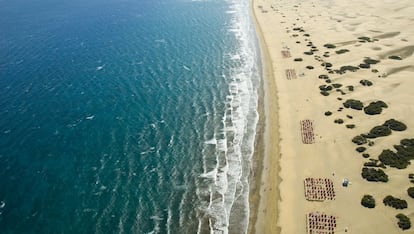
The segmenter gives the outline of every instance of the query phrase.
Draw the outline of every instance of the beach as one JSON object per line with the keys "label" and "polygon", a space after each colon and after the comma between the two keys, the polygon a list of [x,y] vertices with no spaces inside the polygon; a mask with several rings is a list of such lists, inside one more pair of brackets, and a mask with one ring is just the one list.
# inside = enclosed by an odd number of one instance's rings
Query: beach
{"label": "beach", "polygon": [[[406,0],[397,2],[385,1],[368,2],[356,1],[295,1],[253,0],[252,6],[257,25],[258,36],[261,42],[264,65],[264,112],[263,163],[257,202],[257,213],[253,212],[250,227],[250,233],[305,233],[312,228],[311,214],[322,214],[335,220],[331,227],[335,233],[379,233],[402,233],[396,215],[401,213],[412,219],[414,202],[407,192],[408,188],[414,186],[408,177],[414,170],[414,166],[409,164],[399,169],[392,165],[380,165],[379,156],[384,150],[396,151],[393,146],[402,144],[400,140],[414,138],[414,122],[411,117],[414,113],[412,88],[414,84],[412,77],[414,69],[413,47],[414,35],[413,18],[414,3]],[[333,189],[328,191],[331,196],[325,196],[325,190],[318,191],[324,194],[317,202],[305,196],[304,181],[307,178],[333,182]],[[387,182],[377,182],[369,181],[360,175],[364,167],[383,171],[387,177]],[[398,210],[383,204],[383,199],[388,195],[407,201],[408,208]],[[375,199],[376,207],[370,209],[360,205],[363,195],[370,195]],[[389,134],[374,137],[368,134],[376,126],[385,126]],[[407,129],[395,129],[386,124],[388,120],[396,120]],[[351,141],[362,133],[366,142],[358,145]],[[403,233],[411,233],[411,228]]]}

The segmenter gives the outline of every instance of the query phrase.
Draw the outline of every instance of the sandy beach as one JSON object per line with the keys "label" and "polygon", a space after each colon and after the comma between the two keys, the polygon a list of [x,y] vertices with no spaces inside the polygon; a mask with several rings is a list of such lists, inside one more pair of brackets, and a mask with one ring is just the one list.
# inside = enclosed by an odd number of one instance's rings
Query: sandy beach
{"label": "sandy beach", "polygon": [[[414,221],[414,199],[407,194],[407,189],[414,186],[408,175],[414,172],[414,164],[398,169],[390,165],[380,165],[379,156],[383,150],[389,149],[395,152],[394,145],[400,145],[401,139],[414,139],[414,90],[414,26],[414,2],[409,0],[397,1],[382,0],[371,2],[352,0],[309,1],[267,0],[253,0],[252,5],[261,42],[266,75],[264,81],[264,111],[265,115],[263,165],[259,191],[253,202],[258,202],[257,213],[253,212],[250,233],[307,233],[312,224],[307,215],[316,213],[335,218],[334,233],[414,233],[414,228],[404,231],[399,227],[396,215],[401,213]],[[317,201],[305,197],[304,178],[317,178],[333,182],[333,195],[328,200],[325,196],[325,187],[320,191],[324,196]],[[388,177],[388,182],[375,182],[364,179],[360,174],[364,167],[383,171]],[[384,205],[383,199],[388,195],[407,201],[408,208],[398,209]],[[365,137],[375,126],[385,126],[390,133],[385,136]],[[370,195],[375,199],[376,207],[370,209],[360,205],[363,195]],[[405,130],[396,130],[384,123],[392,118],[406,126]],[[360,145],[353,143],[354,137],[363,134],[366,142]],[[345,178],[350,182],[347,187],[342,186]],[[374,162],[375,166],[367,166],[367,162]],[[386,103],[378,108],[377,102]]]}

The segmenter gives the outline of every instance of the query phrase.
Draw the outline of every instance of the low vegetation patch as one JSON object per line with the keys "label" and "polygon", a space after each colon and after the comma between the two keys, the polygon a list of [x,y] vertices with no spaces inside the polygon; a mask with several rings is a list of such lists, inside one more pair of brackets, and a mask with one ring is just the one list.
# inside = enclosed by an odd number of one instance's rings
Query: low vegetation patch
{"label": "low vegetation patch", "polygon": [[409,217],[408,217],[405,215],[401,213],[400,213],[396,215],[396,217],[398,220],[398,225],[402,230],[406,230],[411,228],[411,223]]}
{"label": "low vegetation patch", "polygon": [[375,200],[373,196],[369,195],[364,195],[362,199],[361,200],[361,205],[367,208],[375,208]]}
{"label": "low vegetation patch", "polygon": [[323,114],[325,114],[325,116],[329,116],[333,114],[331,113],[333,112],[327,111]]}
{"label": "low vegetation patch", "polygon": [[382,126],[377,126],[373,128],[372,128],[368,134],[362,134],[363,137],[372,139],[373,138],[383,137],[386,136],[391,135],[391,130],[386,126],[384,126],[380,125]]}
{"label": "low vegetation patch", "polygon": [[394,60],[401,60],[403,59],[399,56],[393,55],[391,56],[390,56],[387,58]]}
{"label": "low vegetation patch", "polygon": [[353,99],[349,99],[343,103],[343,105],[344,107],[353,109],[358,110],[362,110],[363,108],[363,103],[361,101]]}
{"label": "low vegetation patch", "polygon": [[377,115],[381,113],[383,108],[388,108],[388,106],[385,102],[381,101],[377,101],[375,102],[371,102],[368,106],[364,108],[364,112],[369,115]]}
{"label": "low vegetation patch", "polygon": [[396,209],[404,209],[408,207],[408,205],[406,201],[402,199],[397,198],[390,195],[387,195],[383,200],[384,205],[386,206],[390,206]]}
{"label": "low vegetation patch", "polygon": [[374,84],[370,81],[365,79],[364,80],[360,80],[360,82],[358,82],[364,86],[371,86]]}
{"label": "low vegetation patch", "polygon": [[341,49],[337,51],[334,53],[339,54],[343,54],[347,52],[349,52],[349,50],[347,49]]}
{"label": "low vegetation patch", "polygon": [[355,136],[352,140],[352,142],[358,145],[362,145],[367,143],[367,139],[363,136],[361,135],[357,135],[359,136]]}
{"label": "low vegetation patch", "polygon": [[412,198],[414,198],[414,187],[411,187],[407,189],[407,191],[408,195]]}
{"label": "low vegetation patch", "polygon": [[390,119],[386,121],[383,125],[384,126],[386,126],[392,130],[397,131],[403,131],[407,129],[407,126],[403,123],[394,119]]}
{"label": "low vegetation patch", "polygon": [[381,169],[371,168],[363,167],[362,170],[361,176],[368,181],[373,182],[388,182],[388,175]]}
{"label": "low vegetation patch", "polygon": [[332,44],[327,44],[323,45],[323,46],[329,49],[337,48],[336,47],[336,46]]}

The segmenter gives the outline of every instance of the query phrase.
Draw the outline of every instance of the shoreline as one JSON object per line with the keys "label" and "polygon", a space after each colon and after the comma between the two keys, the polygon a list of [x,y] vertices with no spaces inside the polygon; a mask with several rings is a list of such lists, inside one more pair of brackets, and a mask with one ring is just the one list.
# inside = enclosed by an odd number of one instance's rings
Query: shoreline
{"label": "shoreline", "polygon": [[272,68],[272,60],[260,25],[257,18],[256,5],[257,0],[250,0],[250,7],[252,18],[254,22],[255,29],[260,51],[260,59],[262,63],[261,81],[261,85],[259,93],[259,106],[258,104],[259,119],[257,131],[257,138],[255,147],[253,171],[254,176],[251,178],[253,186],[251,187],[249,199],[250,207],[250,213],[248,233],[280,233],[281,231],[278,225],[278,205],[280,198],[279,186],[281,179],[279,175],[280,167],[279,162],[280,158],[279,145],[279,134],[278,103],[276,82],[274,76],[274,72]]}

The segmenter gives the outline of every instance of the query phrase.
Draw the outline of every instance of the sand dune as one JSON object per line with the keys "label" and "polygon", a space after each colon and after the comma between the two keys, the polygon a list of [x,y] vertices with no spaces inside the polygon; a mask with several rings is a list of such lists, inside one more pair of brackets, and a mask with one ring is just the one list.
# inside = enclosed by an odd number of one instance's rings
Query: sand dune
{"label": "sand dune", "polygon": [[[278,111],[278,123],[266,122],[265,147],[276,151],[267,153],[263,172],[260,202],[253,233],[307,233],[305,216],[313,212],[321,212],[337,218],[336,233],[414,233],[414,227],[404,232],[398,227],[397,213],[404,213],[414,222],[414,199],[408,196],[407,188],[414,186],[408,177],[409,173],[414,173],[414,162],[403,170],[387,165],[382,169],[388,177],[388,182],[370,182],[360,176],[365,163],[375,162],[383,150],[399,145],[401,140],[414,138],[414,93],[412,89],[414,85],[414,14],[414,2],[409,0],[395,1],[381,0],[372,2],[356,0],[307,1],[271,0],[253,0],[253,9],[263,37],[262,46],[270,54],[267,63],[272,74],[267,77],[276,83],[276,87],[264,88],[268,99],[276,94],[278,105],[267,109],[267,115]],[[307,201],[304,195],[304,178],[325,178],[333,181],[336,196],[335,200]],[[390,131],[391,135],[370,139],[361,146],[360,153],[356,151],[358,146],[351,141],[355,136],[368,133],[375,127],[391,119],[399,120],[408,127],[403,131]],[[388,194],[408,201],[408,208],[399,210],[384,205],[382,201]],[[370,209],[361,206],[361,199],[367,193],[376,199],[376,208]],[[364,109],[377,100],[386,104],[378,114]],[[345,102],[350,99],[360,101],[361,110],[346,107]],[[303,129],[304,121],[312,124],[312,131]],[[347,187],[341,186],[345,177],[352,183]],[[311,141],[304,140],[304,135],[313,137]],[[276,158],[277,162],[269,165],[269,156],[272,163]],[[297,77],[292,79],[293,72]]]}

